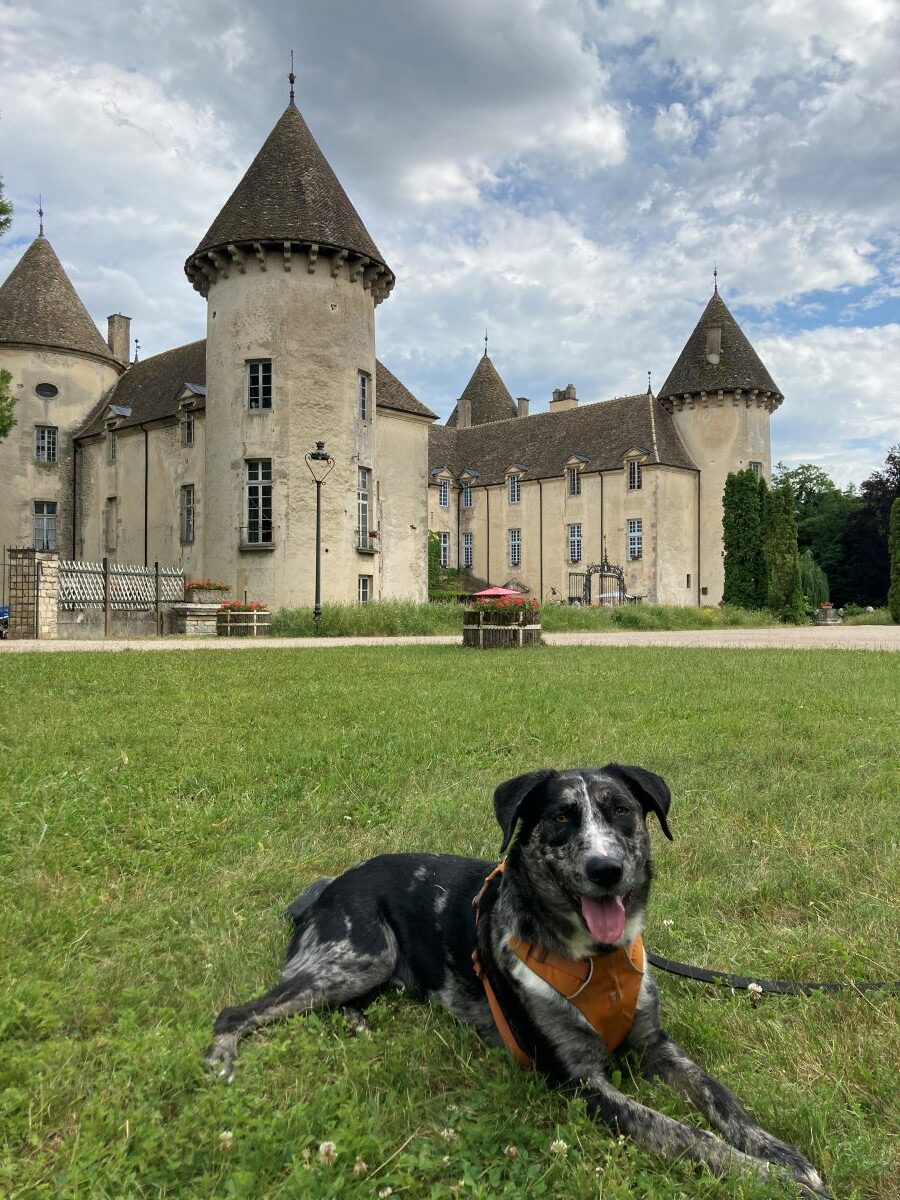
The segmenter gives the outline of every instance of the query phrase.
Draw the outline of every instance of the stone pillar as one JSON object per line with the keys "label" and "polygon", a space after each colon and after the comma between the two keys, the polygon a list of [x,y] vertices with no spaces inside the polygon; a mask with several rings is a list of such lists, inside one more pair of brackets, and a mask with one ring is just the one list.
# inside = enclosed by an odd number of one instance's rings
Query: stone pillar
{"label": "stone pillar", "polygon": [[9,549],[9,639],[55,639],[58,635],[58,557],[56,553],[24,548]]}

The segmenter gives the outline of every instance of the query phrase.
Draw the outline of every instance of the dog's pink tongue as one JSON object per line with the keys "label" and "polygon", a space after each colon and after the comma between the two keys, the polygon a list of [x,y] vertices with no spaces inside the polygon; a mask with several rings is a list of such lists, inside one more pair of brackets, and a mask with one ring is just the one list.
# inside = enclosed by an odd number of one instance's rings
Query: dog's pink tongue
{"label": "dog's pink tongue", "polygon": [[623,933],[625,924],[625,912],[622,900],[619,896],[611,896],[598,900],[586,898],[581,898],[581,908],[584,919],[591,934],[598,943],[611,944],[617,941]]}

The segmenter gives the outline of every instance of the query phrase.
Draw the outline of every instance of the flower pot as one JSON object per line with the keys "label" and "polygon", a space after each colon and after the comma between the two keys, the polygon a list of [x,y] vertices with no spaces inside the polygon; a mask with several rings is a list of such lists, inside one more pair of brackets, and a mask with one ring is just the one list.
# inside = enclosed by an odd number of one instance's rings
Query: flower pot
{"label": "flower pot", "polygon": [[185,588],[184,599],[186,603],[220,604],[228,597],[228,589],[213,589]]}
{"label": "flower pot", "polygon": [[216,631],[218,636],[239,637],[253,637],[268,636],[270,629],[271,613],[267,610],[244,611],[230,610],[218,612],[216,620]]}
{"label": "flower pot", "polygon": [[541,644],[541,632],[540,613],[530,609],[520,608],[510,608],[495,610],[466,610],[464,614],[463,631],[463,645],[484,649],[512,649]]}

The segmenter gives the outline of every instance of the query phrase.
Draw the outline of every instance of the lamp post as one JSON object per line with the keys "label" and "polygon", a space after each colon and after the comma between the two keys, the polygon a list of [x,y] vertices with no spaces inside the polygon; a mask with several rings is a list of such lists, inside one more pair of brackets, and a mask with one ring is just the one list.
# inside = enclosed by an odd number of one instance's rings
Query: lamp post
{"label": "lamp post", "polygon": [[322,484],[335,465],[333,458],[328,454],[323,441],[317,441],[315,450],[305,454],[305,460],[316,485],[316,547],[315,570],[315,597],[313,613],[314,620],[317,624],[321,616],[321,488]]}

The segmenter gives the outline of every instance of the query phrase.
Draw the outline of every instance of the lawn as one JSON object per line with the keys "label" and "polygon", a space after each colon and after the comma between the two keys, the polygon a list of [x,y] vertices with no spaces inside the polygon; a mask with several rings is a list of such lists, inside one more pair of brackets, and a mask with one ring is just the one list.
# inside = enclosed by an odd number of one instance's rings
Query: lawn
{"label": "lawn", "polygon": [[[645,940],[661,954],[713,967],[791,978],[898,978],[898,659],[877,653],[548,648],[510,655],[474,654],[453,646],[295,651],[19,655],[0,658],[0,892],[4,913],[0,1040],[0,1196],[7,1198],[358,1197],[552,1197],[561,1200],[671,1200],[788,1195],[734,1178],[720,1184],[688,1164],[669,1165],[609,1135],[586,1117],[582,1103],[556,1095],[441,1011],[391,995],[369,1010],[373,1039],[351,1038],[340,1013],[302,1017],[248,1039],[231,1088],[205,1074],[201,1059],[217,1009],[257,994],[274,982],[287,937],[280,910],[307,881],[380,851],[426,849],[492,856],[500,843],[489,800],[496,782],[533,766],[633,761],[665,774],[673,790],[671,846],[653,829],[658,879]],[[804,1151],[825,1174],[839,1200],[895,1200],[900,1190],[897,999],[884,994],[767,998],[755,1008],[747,996],[661,977],[666,1023],[685,1047],[734,1088],[763,1124]],[[672,1114],[699,1121],[666,1087],[636,1082],[627,1059],[619,1064],[623,1089]],[[337,1144],[332,1165],[317,1160],[323,1140]],[[368,1178],[353,1176],[357,1157],[368,1163]]]}

